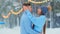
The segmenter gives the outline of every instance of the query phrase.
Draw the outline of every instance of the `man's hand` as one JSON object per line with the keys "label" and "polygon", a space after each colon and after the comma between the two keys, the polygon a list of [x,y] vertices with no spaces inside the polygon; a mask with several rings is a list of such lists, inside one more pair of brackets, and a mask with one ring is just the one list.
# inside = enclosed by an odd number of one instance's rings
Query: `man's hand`
{"label": "man's hand", "polygon": [[49,12],[50,10],[51,12],[52,8],[49,4],[47,7]]}
{"label": "man's hand", "polygon": [[24,11],[29,9],[28,8],[27,6],[23,6],[23,9]]}

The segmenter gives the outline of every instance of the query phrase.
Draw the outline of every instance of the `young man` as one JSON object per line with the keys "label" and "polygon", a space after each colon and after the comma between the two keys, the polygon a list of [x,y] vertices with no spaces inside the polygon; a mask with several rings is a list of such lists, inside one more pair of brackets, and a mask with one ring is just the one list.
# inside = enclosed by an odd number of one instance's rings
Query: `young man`
{"label": "young man", "polygon": [[[27,6],[30,12],[32,12],[32,6],[31,8],[30,3],[24,3],[23,6],[23,14],[21,18],[20,25],[21,29],[19,30],[21,30],[21,34],[39,34],[39,33],[33,30],[32,27],[32,23],[30,19],[28,17],[25,12],[26,10],[25,6],[26,8]],[[29,6],[30,7],[28,7],[28,6]]]}

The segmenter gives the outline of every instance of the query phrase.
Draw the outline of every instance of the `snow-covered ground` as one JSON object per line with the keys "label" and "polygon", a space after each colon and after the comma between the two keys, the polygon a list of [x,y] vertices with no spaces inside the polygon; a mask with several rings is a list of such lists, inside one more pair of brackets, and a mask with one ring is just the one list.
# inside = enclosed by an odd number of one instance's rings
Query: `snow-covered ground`
{"label": "snow-covered ground", "polygon": [[20,28],[18,27],[16,27],[12,29],[8,28],[6,28],[0,29],[0,34],[20,34]]}
{"label": "snow-covered ground", "polygon": [[[16,27],[12,29],[8,28],[6,28],[0,29],[0,34],[20,34],[20,27]],[[60,34],[60,28],[52,28],[54,29],[50,28],[47,28],[46,30],[46,34]]]}
{"label": "snow-covered ground", "polygon": [[60,34],[60,28],[52,28],[54,29],[50,28],[48,29],[46,29],[46,34]]}

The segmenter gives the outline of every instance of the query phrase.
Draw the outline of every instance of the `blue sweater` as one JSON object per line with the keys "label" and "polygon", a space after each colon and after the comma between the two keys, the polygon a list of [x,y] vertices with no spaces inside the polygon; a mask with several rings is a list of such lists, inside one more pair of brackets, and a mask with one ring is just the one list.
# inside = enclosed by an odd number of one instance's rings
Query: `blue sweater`
{"label": "blue sweater", "polygon": [[29,10],[27,10],[25,11],[28,17],[32,22],[35,26],[34,29],[34,30],[38,32],[42,32],[43,27],[46,21],[46,16],[42,15],[40,17],[36,17],[32,16],[32,15]]}
{"label": "blue sweater", "polygon": [[40,34],[32,29],[32,24],[31,20],[27,17],[26,13],[24,12],[21,18],[20,25],[21,29],[20,27],[21,33],[22,34]]}

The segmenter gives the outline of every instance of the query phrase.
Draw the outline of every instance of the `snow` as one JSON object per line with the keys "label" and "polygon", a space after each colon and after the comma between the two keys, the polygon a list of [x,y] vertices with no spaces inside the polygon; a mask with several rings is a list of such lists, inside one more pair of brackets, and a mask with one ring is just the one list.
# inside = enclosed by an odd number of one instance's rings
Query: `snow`
{"label": "snow", "polygon": [[20,28],[18,27],[16,27],[12,29],[8,28],[6,28],[0,29],[0,34],[20,34]]}
{"label": "snow", "polygon": [[[8,28],[4,28],[0,29],[0,34],[20,34],[20,27],[16,26],[18,27],[14,27],[13,29]],[[46,30],[46,34],[60,34],[60,28],[47,28]]]}
{"label": "snow", "polygon": [[46,30],[46,34],[60,34],[60,28],[47,28]]}

